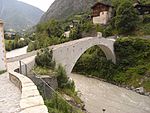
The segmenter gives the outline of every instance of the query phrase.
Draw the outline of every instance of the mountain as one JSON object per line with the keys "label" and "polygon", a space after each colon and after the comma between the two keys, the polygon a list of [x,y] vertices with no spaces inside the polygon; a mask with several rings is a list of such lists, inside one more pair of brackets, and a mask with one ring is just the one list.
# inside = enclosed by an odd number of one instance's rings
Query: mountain
{"label": "mountain", "polygon": [[24,3],[16,0],[0,0],[0,18],[3,19],[5,27],[5,29],[13,29],[17,31],[21,31],[20,30],[29,28],[33,26],[38,23],[40,19],[44,12],[41,10],[35,7]]}
{"label": "mountain", "polygon": [[46,21],[50,19],[64,19],[71,15],[76,13],[83,12],[90,10],[90,9],[95,3],[99,1],[100,2],[110,3],[108,2],[111,0],[102,0],[104,1],[100,0],[55,0],[46,13],[42,16],[41,21],[42,22]]}

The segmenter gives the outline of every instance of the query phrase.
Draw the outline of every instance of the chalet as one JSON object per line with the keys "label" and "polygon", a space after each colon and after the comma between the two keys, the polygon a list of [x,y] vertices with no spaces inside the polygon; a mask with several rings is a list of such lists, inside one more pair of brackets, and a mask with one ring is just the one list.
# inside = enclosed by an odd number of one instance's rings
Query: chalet
{"label": "chalet", "polygon": [[99,2],[97,3],[93,6],[90,8],[94,11],[92,11],[92,15],[93,23],[96,24],[101,24],[106,25],[111,18],[112,16],[112,12],[113,6],[109,5]]}

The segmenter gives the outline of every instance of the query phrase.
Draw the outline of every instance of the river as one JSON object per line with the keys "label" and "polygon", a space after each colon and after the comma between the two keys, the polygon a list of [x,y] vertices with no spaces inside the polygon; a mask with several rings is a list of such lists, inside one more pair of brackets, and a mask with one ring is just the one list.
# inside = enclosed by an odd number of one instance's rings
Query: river
{"label": "river", "polygon": [[150,113],[150,97],[144,96],[136,93],[132,91],[128,90],[124,88],[121,88],[117,86],[91,78],[86,77],[81,75],[75,74],[71,74],[70,77],[74,80],[76,87],[77,90],[81,92],[81,98],[85,103],[85,107],[89,113],[103,113],[102,111],[102,109],[106,109],[106,111],[104,113]]}

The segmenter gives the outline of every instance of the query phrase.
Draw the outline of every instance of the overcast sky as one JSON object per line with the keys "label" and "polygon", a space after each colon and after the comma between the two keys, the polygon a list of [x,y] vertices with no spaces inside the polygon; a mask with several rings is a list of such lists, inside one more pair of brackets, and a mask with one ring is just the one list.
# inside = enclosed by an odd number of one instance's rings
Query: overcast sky
{"label": "overcast sky", "polygon": [[26,3],[37,7],[44,11],[48,11],[47,10],[49,7],[54,1],[55,0],[19,0],[17,1],[21,1]]}

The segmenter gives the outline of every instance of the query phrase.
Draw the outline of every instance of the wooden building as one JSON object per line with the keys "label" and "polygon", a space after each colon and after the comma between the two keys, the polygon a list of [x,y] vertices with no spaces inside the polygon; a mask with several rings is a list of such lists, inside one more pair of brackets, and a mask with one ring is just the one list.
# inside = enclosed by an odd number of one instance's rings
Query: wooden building
{"label": "wooden building", "polygon": [[97,3],[93,6],[91,7],[92,11],[92,16],[94,25],[95,24],[102,24],[106,25],[111,18],[112,16],[112,12],[113,6],[99,2]]}

